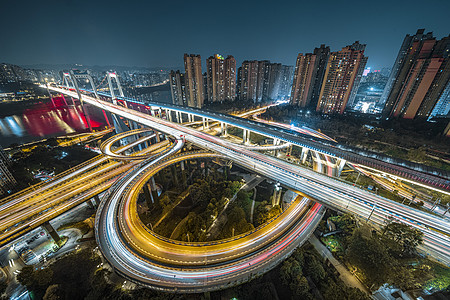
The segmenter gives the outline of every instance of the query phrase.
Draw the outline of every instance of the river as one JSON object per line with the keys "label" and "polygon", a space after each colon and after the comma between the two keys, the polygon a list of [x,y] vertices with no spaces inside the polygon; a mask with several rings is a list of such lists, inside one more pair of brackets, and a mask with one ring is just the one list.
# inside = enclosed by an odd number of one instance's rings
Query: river
{"label": "river", "polygon": [[[8,103],[0,103],[0,145],[5,148],[13,144],[22,144],[36,141],[47,138],[59,136],[67,134],[84,132],[88,131],[86,117],[83,113],[80,105],[65,105],[64,99],[56,97],[53,101],[49,99],[36,102]],[[106,124],[102,111],[96,108],[85,106],[87,110],[91,126],[95,128],[104,127]],[[70,99],[65,99],[70,104],[72,104]]]}

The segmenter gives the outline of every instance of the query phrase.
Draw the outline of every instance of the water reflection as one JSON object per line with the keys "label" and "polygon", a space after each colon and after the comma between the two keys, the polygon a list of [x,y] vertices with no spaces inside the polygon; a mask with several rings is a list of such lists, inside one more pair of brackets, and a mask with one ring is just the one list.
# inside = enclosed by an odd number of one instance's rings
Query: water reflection
{"label": "water reflection", "polygon": [[[51,101],[35,104],[30,108],[23,109],[22,115],[12,115],[0,118],[0,143],[3,147],[7,147],[12,143],[25,143],[46,138],[70,133],[87,131],[88,127],[86,117],[83,113],[80,106],[65,106],[62,101],[55,101],[56,107],[54,107]],[[105,121],[102,114],[94,108],[88,107],[88,111],[89,119],[93,128],[105,126]]]}

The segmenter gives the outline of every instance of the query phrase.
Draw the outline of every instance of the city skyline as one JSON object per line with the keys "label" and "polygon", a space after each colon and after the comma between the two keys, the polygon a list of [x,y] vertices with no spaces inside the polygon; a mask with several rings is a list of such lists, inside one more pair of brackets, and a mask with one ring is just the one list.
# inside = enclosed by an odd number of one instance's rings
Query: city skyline
{"label": "city skyline", "polygon": [[[371,3],[362,10],[355,3],[346,5],[334,5],[326,3],[320,8],[311,3],[284,3],[274,7],[269,3],[231,3],[214,9],[214,15],[207,12],[213,8],[205,3],[187,5],[182,3],[129,5],[117,2],[95,3],[83,6],[42,4],[29,2],[25,4],[29,9],[22,11],[23,3],[6,3],[3,8],[10,13],[2,17],[0,24],[5,30],[3,38],[5,47],[0,50],[0,56],[4,62],[21,65],[47,64],[117,65],[121,66],[174,67],[181,66],[180,53],[197,53],[206,58],[212,53],[229,53],[235,57],[239,66],[244,60],[272,60],[287,65],[294,65],[298,53],[306,53],[318,45],[327,43],[333,52],[356,40],[367,45],[366,54],[369,58],[367,65],[375,69],[392,66],[404,35],[419,28],[427,28],[439,39],[447,35],[448,23],[445,14],[450,8],[448,1],[434,0],[433,6],[440,8],[424,16],[413,2],[404,7],[401,3]],[[336,16],[354,19],[348,25],[332,26]],[[242,26],[240,22],[229,23],[230,15],[234,21],[245,18],[256,26]],[[206,33],[212,28],[221,33],[213,35]],[[33,56],[26,50],[33,44]],[[304,31],[312,23],[315,30]],[[16,18],[19,12],[22,17],[19,23]],[[187,14],[190,22],[182,21]],[[90,44],[87,51],[84,43]]]}

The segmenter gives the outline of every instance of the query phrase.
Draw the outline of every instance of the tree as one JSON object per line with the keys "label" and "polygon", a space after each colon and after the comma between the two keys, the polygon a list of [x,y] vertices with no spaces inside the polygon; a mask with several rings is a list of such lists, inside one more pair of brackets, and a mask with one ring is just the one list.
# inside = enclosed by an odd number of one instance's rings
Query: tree
{"label": "tree", "polygon": [[302,275],[302,269],[300,264],[297,260],[292,257],[291,257],[284,261],[282,266],[280,269],[280,276],[283,283],[287,285],[291,283],[297,276]]}
{"label": "tree", "polygon": [[314,298],[312,296],[309,292],[310,288],[307,280],[305,276],[301,275],[297,275],[294,281],[290,284],[290,288],[294,295],[300,298],[301,299],[310,299]]}
{"label": "tree", "polygon": [[333,217],[331,220],[336,223],[337,227],[342,230],[344,234],[352,234],[353,231],[356,227],[356,222],[354,217],[350,214],[342,214],[344,215]]}
{"label": "tree", "polygon": [[31,289],[34,283],[34,277],[35,273],[34,268],[35,267],[27,265],[23,267],[20,273],[16,277],[19,282],[20,283],[24,286],[25,286]]}
{"label": "tree", "polygon": [[60,300],[64,299],[64,297],[62,292],[60,289],[59,285],[50,285],[47,289],[44,296],[43,295],[43,300]]}
{"label": "tree", "polygon": [[306,274],[310,275],[312,279],[315,283],[320,283],[320,281],[326,277],[326,273],[321,263],[319,262],[315,256],[311,255],[307,255],[305,258],[306,266]]}
{"label": "tree", "polygon": [[384,242],[388,245],[390,251],[393,256],[399,258],[403,257],[414,256],[417,252],[417,247],[423,243],[423,233],[419,230],[402,223],[396,222],[391,222],[386,225],[384,229],[384,233],[382,237]]}
{"label": "tree", "polygon": [[369,281],[379,286],[386,281],[391,273],[394,262],[392,258],[389,254],[385,245],[375,236],[365,237],[362,229],[356,229],[353,235],[349,239],[348,253],[349,259],[354,265],[361,269]]}
{"label": "tree", "polygon": [[4,281],[0,281],[0,296],[5,293],[8,286],[6,282]]}
{"label": "tree", "polygon": [[17,280],[23,285],[27,287],[28,289],[33,291],[42,296],[50,283],[51,283],[53,276],[53,270],[49,268],[40,269],[36,271],[33,266],[26,266],[21,269],[23,270],[17,276]]}

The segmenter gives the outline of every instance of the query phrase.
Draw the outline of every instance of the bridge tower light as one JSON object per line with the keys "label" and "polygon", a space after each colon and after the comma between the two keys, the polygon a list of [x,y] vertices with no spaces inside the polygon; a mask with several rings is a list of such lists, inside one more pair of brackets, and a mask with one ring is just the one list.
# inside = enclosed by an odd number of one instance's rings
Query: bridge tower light
{"label": "bridge tower light", "polygon": [[119,96],[123,98],[124,96],[124,94],[118,77],[116,73],[114,72],[107,72],[107,78],[110,91],[113,103],[113,104],[117,105],[117,98],[114,91],[112,80],[114,79],[116,83],[117,88],[119,92]]}

